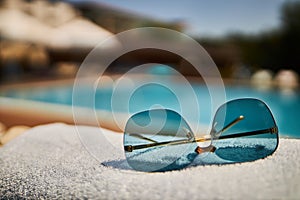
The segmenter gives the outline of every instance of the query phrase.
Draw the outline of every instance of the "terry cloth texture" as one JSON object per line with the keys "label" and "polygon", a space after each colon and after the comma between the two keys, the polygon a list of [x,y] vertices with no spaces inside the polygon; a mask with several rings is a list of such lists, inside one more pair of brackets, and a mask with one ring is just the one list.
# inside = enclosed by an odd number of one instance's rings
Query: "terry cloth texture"
{"label": "terry cloth texture", "polygon": [[[28,198],[69,199],[79,198],[102,199],[296,199],[300,197],[300,140],[292,139],[280,139],[279,147],[273,155],[261,160],[239,164],[194,166],[177,171],[172,171],[161,173],[147,173],[134,171],[126,167],[122,148],[122,134],[99,128],[81,126],[77,127],[61,124],[49,124],[51,125],[39,126],[31,129],[1,148],[0,149],[0,198]],[[85,147],[78,136],[77,132],[89,134],[98,134],[97,140],[90,144],[96,145],[95,149],[102,152],[96,155],[97,159]]]}

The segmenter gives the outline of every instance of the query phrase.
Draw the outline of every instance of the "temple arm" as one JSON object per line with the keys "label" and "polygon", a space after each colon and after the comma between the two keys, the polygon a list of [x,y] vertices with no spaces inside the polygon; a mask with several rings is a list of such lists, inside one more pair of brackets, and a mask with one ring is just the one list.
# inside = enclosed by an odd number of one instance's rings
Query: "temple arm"
{"label": "temple arm", "polygon": [[240,137],[250,136],[262,134],[271,133],[271,134],[278,133],[278,129],[277,127],[273,127],[273,128],[266,129],[254,131],[247,132],[235,134],[222,136],[218,137],[217,140],[222,139],[226,139]]}
{"label": "temple arm", "polygon": [[245,116],[241,115],[234,120],[228,124],[223,128],[219,131],[215,133],[217,134],[216,135],[220,134],[225,131],[227,130],[239,122],[245,118],[243,117]]}
{"label": "temple arm", "polygon": [[143,136],[139,134],[135,133],[132,133],[129,135],[137,138],[146,140],[152,142],[156,143],[158,142],[154,140]]}

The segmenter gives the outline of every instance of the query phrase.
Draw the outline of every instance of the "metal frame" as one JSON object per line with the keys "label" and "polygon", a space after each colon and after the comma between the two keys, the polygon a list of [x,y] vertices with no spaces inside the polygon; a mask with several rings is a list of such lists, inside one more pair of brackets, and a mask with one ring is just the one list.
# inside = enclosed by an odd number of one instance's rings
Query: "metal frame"
{"label": "metal frame", "polygon": [[[136,133],[132,133],[129,135],[136,137],[153,142],[153,143],[137,145],[128,145],[124,146],[124,150],[127,152],[132,152],[133,150],[137,150],[152,147],[161,146],[165,146],[178,145],[191,143],[198,142],[203,142],[211,140],[211,137],[207,138],[203,137],[190,140],[185,139],[173,141],[159,142],[155,142],[157,141],[148,138]],[[241,115],[227,125],[219,131],[215,133],[213,139],[218,140],[223,139],[227,139],[241,137],[250,136],[268,133],[275,134],[273,133],[278,133],[278,129],[277,126],[267,129],[259,130],[248,132],[240,133],[229,135],[215,137],[215,135],[218,135],[227,130],[245,118]],[[213,147],[208,150],[205,148],[197,147],[196,152],[200,153],[210,151],[214,152],[210,149],[216,149],[212,146]],[[204,151],[200,151],[199,148],[202,150]]]}

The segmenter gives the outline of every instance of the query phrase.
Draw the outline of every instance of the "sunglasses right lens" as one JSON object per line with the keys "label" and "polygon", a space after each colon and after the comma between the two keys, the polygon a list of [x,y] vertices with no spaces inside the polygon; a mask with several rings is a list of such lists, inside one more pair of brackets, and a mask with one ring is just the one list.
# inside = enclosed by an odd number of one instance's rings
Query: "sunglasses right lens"
{"label": "sunglasses right lens", "polygon": [[255,99],[238,99],[229,102],[221,106],[216,113],[213,123],[213,129],[211,134],[214,138],[213,143],[216,148],[215,154],[220,158],[217,162],[224,163],[241,162],[252,161],[263,158],[273,153],[276,149],[278,145],[278,133],[276,124],[272,115],[268,107],[262,101]]}
{"label": "sunglasses right lens", "polygon": [[124,134],[124,146],[125,154],[128,164],[134,169],[140,171],[152,172],[157,171],[164,171],[182,169],[191,163],[197,155],[194,151],[197,147],[194,136],[190,128],[184,119],[177,113],[173,111],[165,109],[155,109],[138,113],[132,116],[127,122]]}

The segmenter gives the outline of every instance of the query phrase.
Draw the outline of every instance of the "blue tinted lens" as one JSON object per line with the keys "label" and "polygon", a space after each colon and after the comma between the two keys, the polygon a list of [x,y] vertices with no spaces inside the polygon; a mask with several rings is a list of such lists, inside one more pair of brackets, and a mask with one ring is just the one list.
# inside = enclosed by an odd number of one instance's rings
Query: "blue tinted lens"
{"label": "blue tinted lens", "polygon": [[[173,111],[164,109],[156,109],[138,113],[132,116],[127,122],[124,135],[124,146],[126,158],[129,165],[135,170],[151,172],[156,171],[162,171],[182,169],[191,163],[197,155],[194,151],[197,146],[194,140],[194,136],[190,128],[184,119],[177,113]],[[170,145],[175,141],[188,141],[186,144]]]}
{"label": "blue tinted lens", "polygon": [[277,127],[270,111],[266,105],[262,101],[255,99],[237,99],[229,102],[221,106],[216,113],[213,123],[212,137],[214,137],[213,144],[216,148],[215,154],[221,159],[217,159],[218,163],[252,161],[258,159],[263,158],[271,154],[276,150],[278,143],[278,136]]}

